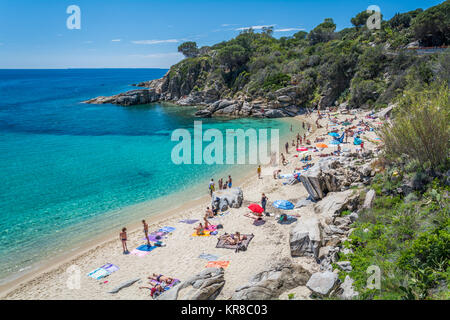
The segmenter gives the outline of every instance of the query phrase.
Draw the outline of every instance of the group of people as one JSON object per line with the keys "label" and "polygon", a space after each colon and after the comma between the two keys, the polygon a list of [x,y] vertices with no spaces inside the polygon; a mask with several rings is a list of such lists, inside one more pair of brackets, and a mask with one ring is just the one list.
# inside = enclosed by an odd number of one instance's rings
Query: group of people
{"label": "group of people", "polygon": [[[125,226],[121,231],[119,235],[119,237],[121,241],[123,249],[123,254],[128,254],[129,252],[128,248],[127,247],[127,229]],[[147,244],[149,247],[152,246],[152,245],[149,239],[148,230],[149,230],[148,225],[145,220],[142,220],[143,228],[144,236],[145,234],[145,239],[147,240]]]}
{"label": "group of people", "polygon": [[[228,178],[225,182],[221,177],[218,181],[218,190],[224,190],[232,187],[232,180],[231,175],[228,175]],[[212,193],[216,190],[215,185],[214,179],[212,177],[209,184],[209,192],[212,197]]]}

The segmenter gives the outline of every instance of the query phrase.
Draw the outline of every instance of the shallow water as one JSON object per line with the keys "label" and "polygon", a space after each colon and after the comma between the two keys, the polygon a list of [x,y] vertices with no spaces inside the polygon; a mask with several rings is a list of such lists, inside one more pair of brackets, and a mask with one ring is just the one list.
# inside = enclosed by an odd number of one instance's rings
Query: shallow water
{"label": "shallow water", "polygon": [[[0,283],[7,281],[42,260],[70,250],[95,236],[119,228],[125,223],[134,222],[143,217],[143,210],[130,210],[132,205],[145,204],[145,215],[151,215],[206,194],[210,177],[217,179],[230,173],[234,175],[243,173],[251,165],[175,165],[171,160],[171,150],[177,143],[170,140],[173,129],[184,128],[192,132],[195,108],[160,104],[131,107],[83,104],[79,102],[100,95],[109,95],[133,89],[129,84],[161,77],[168,70],[154,69],[76,69],[72,70],[0,70],[0,170],[2,179],[0,186]],[[289,133],[290,120],[220,119],[203,119],[203,129],[214,128],[224,133],[226,129],[269,128],[280,129],[280,137]]]}

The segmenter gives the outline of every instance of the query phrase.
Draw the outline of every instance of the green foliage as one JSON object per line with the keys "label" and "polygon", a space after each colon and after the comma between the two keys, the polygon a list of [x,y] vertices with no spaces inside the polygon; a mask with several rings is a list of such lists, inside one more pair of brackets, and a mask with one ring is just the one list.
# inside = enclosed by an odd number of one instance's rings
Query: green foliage
{"label": "green foliage", "polygon": [[243,46],[236,44],[232,45],[226,46],[219,50],[217,55],[217,59],[219,63],[227,68],[231,71],[247,62],[249,56],[247,52]]}
{"label": "green foliage", "polygon": [[395,119],[392,124],[386,124],[382,131],[382,138],[384,142],[387,155],[393,158],[399,157],[405,154],[408,158],[417,160],[420,164],[425,165],[428,161],[434,169],[440,165],[444,165],[447,161],[450,136],[450,111],[449,88],[445,83],[440,86],[435,85],[421,91],[409,90],[400,101],[399,111]]}
{"label": "green foliage", "polygon": [[320,24],[315,28],[308,34],[308,38],[310,42],[311,45],[313,45],[324,42],[327,42],[333,39],[334,39],[336,26],[332,18],[326,18],[323,23]]}
{"label": "green foliage", "polygon": [[[425,11],[420,9],[395,15],[390,21],[382,21],[381,30],[370,30],[363,26],[370,15],[365,11],[356,15],[352,20],[356,27],[344,29],[336,33],[336,26],[333,20],[328,18],[309,32],[300,31],[289,37],[273,38],[273,27],[267,27],[259,32],[248,28],[231,40],[198,49],[195,42],[185,42],[178,49],[188,58],[170,69],[170,77],[182,76],[181,82],[189,82],[179,94],[187,94],[194,89],[199,91],[219,88],[220,93],[228,98],[245,96],[251,99],[274,99],[273,91],[286,86],[295,86],[296,95],[295,104],[305,107],[327,107],[340,103],[349,102],[350,107],[364,107],[381,108],[403,95],[405,88],[419,88],[437,81],[450,81],[448,52],[435,55],[418,55],[415,51],[402,49],[409,43],[415,40],[415,28],[422,30],[435,26],[437,31],[443,28],[438,25],[436,9],[431,8]],[[198,58],[208,58],[209,66],[199,64]],[[446,2],[437,7],[445,13]],[[433,37],[441,38],[440,33],[428,33]]]}
{"label": "green foliage", "polygon": [[[353,225],[354,229],[344,247],[350,248],[352,253],[346,255],[340,254],[340,261],[351,261],[352,271],[348,273],[341,272],[340,278],[344,278],[347,273],[355,280],[354,285],[362,299],[429,299],[449,296],[448,283],[450,275],[450,224],[448,188],[437,180],[427,186],[428,191],[408,202],[401,196],[388,196],[382,193],[378,193],[373,208],[362,212],[357,222]],[[381,271],[381,290],[367,288],[367,281],[370,274],[366,272],[369,266],[378,266]],[[396,167],[388,170],[385,174],[376,176],[370,188],[379,189],[388,184],[392,183],[389,172],[400,170],[399,176],[407,175],[404,169]]]}
{"label": "green foliage", "polygon": [[185,57],[189,58],[196,57],[199,53],[199,51],[196,42],[188,41],[190,42],[185,42],[178,46],[178,52],[181,52]]}
{"label": "green foliage", "polygon": [[351,19],[351,23],[356,27],[360,27],[364,26],[369,18],[372,14],[373,13],[368,13],[366,10],[359,13],[353,18]]}
{"label": "green foliage", "polygon": [[266,78],[263,84],[263,88],[266,89],[273,91],[277,90],[287,85],[290,81],[290,76],[282,73],[277,73]]}
{"label": "green foliage", "polygon": [[438,46],[450,44],[450,1],[448,0],[441,4],[428,9],[417,15],[417,16],[412,23],[412,27],[416,38],[422,46]]}

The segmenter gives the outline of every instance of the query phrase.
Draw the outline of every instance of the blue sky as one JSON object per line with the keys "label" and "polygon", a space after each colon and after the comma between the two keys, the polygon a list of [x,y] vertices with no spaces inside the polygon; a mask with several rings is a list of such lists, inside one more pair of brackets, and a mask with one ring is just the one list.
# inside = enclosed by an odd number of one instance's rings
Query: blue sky
{"label": "blue sky", "polygon": [[[442,0],[398,0],[394,1],[374,0],[369,1],[343,0],[304,1],[300,0],[261,0],[257,1],[235,0],[209,1],[199,0],[182,1],[176,0],[101,0],[0,0],[0,68],[92,68],[157,67],[166,68],[183,58],[177,51],[178,44],[188,40],[196,41],[199,46],[210,45],[232,38],[238,34],[240,29],[244,27],[274,25],[276,37],[289,36],[301,29],[308,31],[328,17],[332,17],[340,29],[351,26],[350,18],[370,5],[378,5],[385,19],[391,18],[395,13],[433,6],[442,2]],[[69,16],[66,12],[68,5],[78,5],[81,10],[81,30],[68,30],[65,22]]]}

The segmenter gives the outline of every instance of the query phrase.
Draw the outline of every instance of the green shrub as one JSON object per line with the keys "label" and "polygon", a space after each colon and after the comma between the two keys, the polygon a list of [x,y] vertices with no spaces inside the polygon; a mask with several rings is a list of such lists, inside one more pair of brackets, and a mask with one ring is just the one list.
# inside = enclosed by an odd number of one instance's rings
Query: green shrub
{"label": "green shrub", "polygon": [[428,161],[434,169],[440,165],[444,165],[447,161],[450,137],[450,111],[449,90],[448,85],[444,84],[439,87],[436,86],[427,88],[420,92],[409,90],[401,100],[398,113],[391,124],[386,124],[381,133],[387,155],[394,157],[398,157],[405,155],[411,159],[417,160],[423,166]]}

